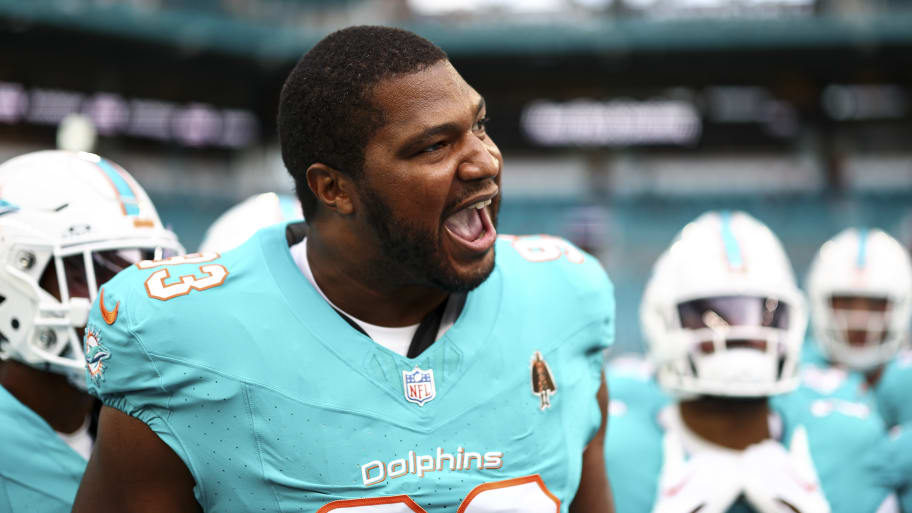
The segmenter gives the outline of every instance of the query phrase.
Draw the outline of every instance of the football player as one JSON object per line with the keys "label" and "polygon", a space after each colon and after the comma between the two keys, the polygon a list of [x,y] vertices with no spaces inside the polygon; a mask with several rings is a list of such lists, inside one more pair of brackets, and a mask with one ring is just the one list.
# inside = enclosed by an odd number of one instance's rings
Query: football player
{"label": "football player", "polygon": [[[82,341],[91,300],[95,300],[99,286],[125,267],[143,259],[166,256],[181,251],[175,236],[163,227],[152,203],[132,177],[117,164],[93,154],[62,151],[42,151],[19,156],[0,165],[0,361],[0,512],[69,512],[93,444],[89,431],[89,419],[94,400],[86,393],[85,366],[93,373],[101,373],[109,355],[88,337],[84,347]],[[113,321],[119,311],[115,306],[107,318]]]}
{"label": "football player", "polygon": [[[411,32],[383,27],[352,27],[328,35],[302,58],[284,84],[278,123],[284,162],[294,178],[306,221],[265,228],[235,250],[140,263],[108,283],[90,313],[89,327],[110,356],[102,374],[89,377],[90,390],[103,400],[98,441],[76,500],[74,512],[305,511],[372,512],[606,512],[612,509],[604,471],[603,443],[607,397],[601,378],[603,352],[612,340],[613,296],[611,285],[600,264],[565,241],[550,237],[497,237],[495,227],[500,201],[501,154],[487,133],[485,100],[460,77],[441,49]],[[117,322],[107,323],[102,316],[119,304]]]}
{"label": "football player", "polygon": [[848,228],[822,245],[811,264],[807,282],[815,344],[808,344],[804,357],[803,381],[807,386],[827,395],[871,403],[893,434],[869,460],[880,476],[887,476],[885,482],[900,491],[904,511],[912,511],[912,405],[908,397],[912,384],[912,354],[907,347],[912,316],[912,263],[906,249],[895,239],[880,229]]}
{"label": "football player", "polygon": [[815,402],[810,395],[793,391],[799,384],[798,363],[807,320],[803,298],[796,285],[788,259],[777,238],[766,226],[743,212],[709,212],[688,224],[656,262],[641,303],[641,321],[655,378],[643,365],[632,367],[636,372],[610,372],[611,431],[606,443],[606,462],[619,511],[701,513],[734,511],[781,512],[876,512],[884,503],[895,508],[895,497],[858,466],[847,463],[867,455],[884,436],[881,424],[860,405],[848,402]]}
{"label": "football player", "polygon": [[[871,393],[888,428],[912,421],[912,404],[908,399],[908,392],[912,386],[912,353],[901,350],[907,345],[912,314],[912,262],[905,248],[891,236],[881,230],[849,228],[822,245],[812,262],[808,275],[807,285],[815,344],[808,344],[804,358],[807,364],[805,382],[822,390],[835,387],[837,381],[821,382],[818,374],[825,373],[829,364],[838,368],[829,374],[842,372],[851,394],[859,397]],[[849,376],[851,372],[858,373],[857,379]]]}
{"label": "football player", "polygon": [[221,215],[210,225],[200,246],[199,252],[223,252],[236,247],[243,243],[259,229],[286,221],[301,220],[303,216],[300,203],[296,197],[269,192],[254,195],[235,205]]}

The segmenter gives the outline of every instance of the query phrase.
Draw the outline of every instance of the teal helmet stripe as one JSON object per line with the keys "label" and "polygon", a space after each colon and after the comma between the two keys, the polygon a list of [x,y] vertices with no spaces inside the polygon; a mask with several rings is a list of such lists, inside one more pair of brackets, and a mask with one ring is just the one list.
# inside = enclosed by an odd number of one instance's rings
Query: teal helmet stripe
{"label": "teal helmet stripe", "polygon": [[858,230],[859,243],[856,261],[856,265],[858,269],[863,269],[866,265],[868,240],[869,230],[866,228],[862,228]]}
{"label": "teal helmet stripe", "polygon": [[0,215],[19,210],[18,206],[5,200],[0,199]]}
{"label": "teal helmet stripe", "polygon": [[132,189],[124,178],[111,163],[101,157],[96,165],[104,172],[114,187],[118,194],[126,215],[139,215],[139,210],[138,201]]}
{"label": "teal helmet stripe", "polygon": [[731,212],[727,211],[720,212],[721,224],[721,232],[726,255],[729,265],[733,268],[738,268],[743,267],[744,263],[738,242],[732,230],[731,223]]}

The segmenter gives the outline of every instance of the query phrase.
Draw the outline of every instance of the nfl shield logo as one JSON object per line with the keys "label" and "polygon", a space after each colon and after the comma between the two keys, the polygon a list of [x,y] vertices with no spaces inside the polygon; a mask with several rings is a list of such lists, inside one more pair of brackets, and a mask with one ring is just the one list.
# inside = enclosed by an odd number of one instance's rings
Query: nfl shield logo
{"label": "nfl shield logo", "polygon": [[403,381],[405,398],[410,402],[423,406],[427,402],[435,398],[436,392],[433,370],[422,370],[417,366],[411,371],[403,371]]}

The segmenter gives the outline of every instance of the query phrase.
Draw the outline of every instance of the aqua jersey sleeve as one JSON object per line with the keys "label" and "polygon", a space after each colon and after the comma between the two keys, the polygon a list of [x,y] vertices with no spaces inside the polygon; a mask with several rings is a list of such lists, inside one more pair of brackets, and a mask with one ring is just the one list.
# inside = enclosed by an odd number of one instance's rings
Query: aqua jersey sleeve
{"label": "aqua jersey sleeve", "polygon": [[[198,478],[197,465],[180,428],[175,425],[176,414],[186,410],[195,411],[196,425],[183,427],[193,432],[205,433],[203,428],[212,414],[205,409],[204,403],[222,394],[235,400],[225,402],[225,409],[240,401],[236,388],[227,391],[205,379],[197,366],[186,366],[174,348],[212,347],[218,341],[206,336],[211,327],[205,314],[184,309],[188,295],[223,285],[227,276],[224,266],[215,261],[221,256],[214,253],[179,256],[161,261],[144,261],[127,268],[103,286],[90,311],[84,342],[88,391],[107,405],[144,422],[180,457],[194,478]],[[252,444],[251,436],[216,439],[222,446]],[[203,505],[201,480],[197,479],[197,499]]]}
{"label": "aqua jersey sleeve", "polygon": [[136,309],[142,300],[133,289],[142,286],[138,270],[130,267],[103,286],[90,311],[84,341],[87,386],[89,392],[99,398],[104,404],[147,422],[151,419],[146,416],[149,411],[132,404],[127,397],[134,393],[149,397],[159,396],[158,401],[164,400],[160,393],[160,381],[158,373],[142,342],[134,333]]}

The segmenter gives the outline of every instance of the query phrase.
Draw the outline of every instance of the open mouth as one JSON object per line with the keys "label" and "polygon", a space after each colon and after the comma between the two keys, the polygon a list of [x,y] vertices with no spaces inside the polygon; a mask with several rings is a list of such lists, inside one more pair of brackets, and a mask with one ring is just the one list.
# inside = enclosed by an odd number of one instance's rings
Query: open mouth
{"label": "open mouth", "polygon": [[487,199],[468,206],[460,210],[447,218],[444,224],[452,238],[471,252],[476,253],[487,251],[493,244],[496,238],[496,232],[491,219],[490,206],[493,199]]}

